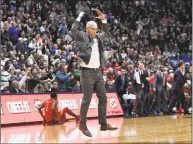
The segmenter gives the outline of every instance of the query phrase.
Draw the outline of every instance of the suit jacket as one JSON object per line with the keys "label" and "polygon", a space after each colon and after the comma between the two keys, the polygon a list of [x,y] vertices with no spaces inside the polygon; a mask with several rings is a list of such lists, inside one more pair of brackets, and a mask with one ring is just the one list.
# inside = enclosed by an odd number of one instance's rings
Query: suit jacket
{"label": "suit jacket", "polygon": [[[92,51],[92,47],[93,43],[90,39],[90,38],[87,33],[78,30],[79,26],[79,22],[77,21],[76,20],[73,24],[71,29],[72,35],[74,38],[76,42],[76,45],[79,51],[78,54],[79,59],[83,60],[86,63],[84,64],[88,64],[89,63]],[[100,65],[101,67],[105,67],[106,65],[105,59],[103,55],[103,47],[102,43],[106,36],[108,36],[109,32],[109,29],[108,24],[104,24],[103,22],[102,27],[103,32],[96,35],[96,37],[98,41],[99,50],[100,56]]]}
{"label": "suit jacket", "polygon": [[161,71],[157,71],[154,76],[154,83],[153,88],[155,88],[157,90],[161,90],[163,86],[163,76],[165,77],[165,87],[166,89],[167,76],[168,75],[164,74],[163,75],[162,77],[162,72]]}
{"label": "suit jacket", "polygon": [[[143,80],[145,80],[144,75],[145,74],[141,74],[140,76],[140,80],[141,84],[139,84],[137,83],[135,77],[133,80],[132,84],[134,92],[140,92],[142,89],[142,83],[146,82]],[[139,70],[138,67],[135,71],[136,72],[140,71]],[[144,71],[143,70],[143,72],[144,72]]]}
{"label": "suit jacket", "polygon": [[175,91],[184,92],[184,85],[186,82],[185,76],[183,75],[180,69],[177,69],[174,73],[174,77],[172,83],[172,90]]}
{"label": "suit jacket", "polygon": [[[120,75],[116,78],[115,83],[115,84],[117,92],[119,92],[121,89],[123,83],[122,76],[123,75]],[[126,76],[124,74],[124,80],[123,91],[126,91],[128,87],[128,80]]]}
{"label": "suit jacket", "polygon": [[146,80],[147,77],[149,77],[148,71],[144,70],[143,73],[142,75],[141,73],[141,80],[144,85],[143,90],[144,88],[144,91],[146,94],[150,92],[149,91],[150,86],[149,81]]}

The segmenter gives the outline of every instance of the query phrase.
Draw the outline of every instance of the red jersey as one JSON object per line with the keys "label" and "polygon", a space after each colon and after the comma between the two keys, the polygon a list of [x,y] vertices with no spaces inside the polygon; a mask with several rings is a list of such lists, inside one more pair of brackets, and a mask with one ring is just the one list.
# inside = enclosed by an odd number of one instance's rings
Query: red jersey
{"label": "red jersey", "polygon": [[168,81],[169,83],[173,81],[173,79],[171,75],[168,75],[167,79],[167,83]]}
{"label": "red jersey", "polygon": [[[46,121],[47,122],[51,122],[53,120],[52,113],[52,106],[54,102],[54,100],[53,99],[49,99],[45,101],[44,104],[44,113]],[[60,113],[58,108],[58,104],[56,107],[56,112],[58,120],[60,117]]]}
{"label": "red jersey", "polygon": [[149,80],[150,86],[153,86],[154,80],[154,76],[153,74],[150,78],[150,82]]}

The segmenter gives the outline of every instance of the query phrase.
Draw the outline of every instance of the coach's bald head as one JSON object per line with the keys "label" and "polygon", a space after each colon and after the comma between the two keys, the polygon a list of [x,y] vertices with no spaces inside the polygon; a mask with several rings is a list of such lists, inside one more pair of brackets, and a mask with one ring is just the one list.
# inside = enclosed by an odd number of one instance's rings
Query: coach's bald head
{"label": "coach's bald head", "polygon": [[97,25],[95,21],[89,21],[88,23],[87,21],[86,27],[86,31],[90,37],[94,38],[96,34],[98,26],[97,28]]}

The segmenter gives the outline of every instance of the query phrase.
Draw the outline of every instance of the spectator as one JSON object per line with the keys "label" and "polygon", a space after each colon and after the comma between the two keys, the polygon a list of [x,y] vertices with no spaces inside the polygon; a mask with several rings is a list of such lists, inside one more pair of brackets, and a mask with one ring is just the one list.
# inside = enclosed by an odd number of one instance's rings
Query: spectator
{"label": "spectator", "polygon": [[69,78],[71,74],[72,73],[66,73],[66,67],[63,63],[62,65],[61,63],[59,71],[57,71],[56,76],[57,80],[58,78],[59,86],[59,90],[62,91],[68,91],[68,84],[70,79]]}
{"label": "spectator", "polygon": [[17,23],[15,22],[13,22],[11,27],[9,27],[8,31],[10,35],[10,39],[11,41],[14,45],[17,44],[19,35],[19,31],[17,27]]}
{"label": "spectator", "polygon": [[73,92],[82,92],[81,86],[79,81],[76,81],[74,87],[73,88]]}

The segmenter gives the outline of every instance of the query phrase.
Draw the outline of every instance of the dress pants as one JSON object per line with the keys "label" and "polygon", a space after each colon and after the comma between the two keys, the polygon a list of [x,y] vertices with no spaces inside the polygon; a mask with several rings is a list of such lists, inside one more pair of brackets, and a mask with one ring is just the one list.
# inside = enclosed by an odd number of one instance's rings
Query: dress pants
{"label": "dress pants", "polygon": [[158,89],[156,89],[156,93],[152,104],[151,111],[154,110],[158,111],[156,112],[162,112],[160,111],[167,112],[168,110],[167,100],[168,102],[167,93],[167,92],[165,88],[166,87],[162,87]]}
{"label": "dress pants", "polygon": [[172,91],[173,95],[173,98],[170,104],[169,108],[169,112],[171,112],[173,108],[176,104],[176,102],[180,101],[180,104],[181,102],[183,109],[184,107],[184,112],[188,112],[188,109],[185,96],[183,91]]}
{"label": "dress pants", "polygon": [[80,111],[80,126],[82,127],[86,127],[86,119],[89,106],[92,98],[93,90],[97,91],[96,92],[96,94],[99,100],[98,109],[98,114],[99,124],[103,125],[107,124],[106,117],[107,101],[106,90],[102,72],[100,69],[95,69],[83,68],[81,71],[80,82],[82,86],[83,94],[83,96]]}
{"label": "dress pants", "polygon": [[138,89],[140,90],[135,92],[136,98],[135,102],[134,103],[134,112],[136,112],[136,114],[141,115],[143,114],[144,100],[144,92],[142,88],[140,89]]}

